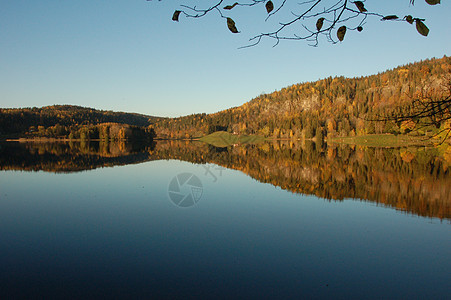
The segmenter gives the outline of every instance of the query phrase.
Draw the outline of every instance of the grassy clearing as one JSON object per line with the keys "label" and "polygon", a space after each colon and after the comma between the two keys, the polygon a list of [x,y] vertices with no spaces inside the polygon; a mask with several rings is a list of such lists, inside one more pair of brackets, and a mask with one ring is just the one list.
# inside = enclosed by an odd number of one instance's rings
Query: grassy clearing
{"label": "grassy clearing", "polygon": [[218,131],[206,136],[200,138],[199,140],[207,143],[217,147],[225,147],[236,144],[250,144],[259,143],[265,140],[264,137],[256,135],[234,135],[224,131]]}
{"label": "grassy clearing", "polygon": [[329,143],[336,143],[345,144],[366,146],[371,147],[387,147],[392,148],[396,147],[419,146],[433,146],[435,141],[424,137],[419,137],[404,135],[380,134],[375,134],[373,135],[367,135],[351,137],[345,137],[331,138],[326,141]]}

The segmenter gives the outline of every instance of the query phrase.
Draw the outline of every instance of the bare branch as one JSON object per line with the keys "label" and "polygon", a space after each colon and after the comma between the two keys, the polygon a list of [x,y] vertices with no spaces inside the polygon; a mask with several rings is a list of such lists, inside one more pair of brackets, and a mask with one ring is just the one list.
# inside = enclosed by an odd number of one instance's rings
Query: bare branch
{"label": "bare branch", "polygon": [[449,74],[444,78],[446,83],[438,86],[425,85],[412,100],[410,104],[406,106],[393,108],[382,116],[373,119],[369,118],[365,119],[367,121],[384,122],[391,121],[400,124],[404,122],[415,122],[415,131],[419,131],[433,127],[437,128],[438,132],[431,137],[438,137],[444,132],[446,132],[446,136],[441,143],[451,134],[451,74]]}

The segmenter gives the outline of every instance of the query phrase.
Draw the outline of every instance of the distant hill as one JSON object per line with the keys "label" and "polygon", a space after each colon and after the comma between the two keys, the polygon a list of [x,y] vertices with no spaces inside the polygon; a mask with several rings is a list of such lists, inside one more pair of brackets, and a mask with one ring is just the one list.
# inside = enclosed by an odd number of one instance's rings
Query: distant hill
{"label": "distant hill", "polygon": [[413,99],[425,88],[438,89],[445,87],[451,77],[451,58],[446,56],[440,59],[430,59],[402,66],[375,75],[355,78],[331,77],[313,82],[307,82],[293,85],[269,94],[263,94],[242,105],[212,114],[195,114],[183,117],[158,120],[155,125],[156,134],[160,137],[187,138],[204,136],[213,132],[222,130],[242,135],[256,134],[276,138],[301,138],[349,136],[376,133],[405,133],[412,126],[406,122],[400,125],[393,122],[375,122],[367,121],[388,113],[408,112]]}
{"label": "distant hill", "polygon": [[117,112],[100,110],[85,107],[69,105],[54,105],[39,108],[35,107],[31,108],[24,108],[0,109],[0,136],[5,136],[12,137],[21,136],[26,133],[37,131],[39,127],[47,128],[57,126],[65,128],[84,125],[95,125],[105,123],[115,123],[124,124],[141,127],[147,127],[162,118],[134,113]]}

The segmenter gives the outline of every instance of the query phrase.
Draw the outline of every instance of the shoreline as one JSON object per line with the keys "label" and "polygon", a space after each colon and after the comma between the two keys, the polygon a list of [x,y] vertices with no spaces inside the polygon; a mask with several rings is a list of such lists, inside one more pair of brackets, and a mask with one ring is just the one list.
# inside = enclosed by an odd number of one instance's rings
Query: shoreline
{"label": "shoreline", "polygon": [[[394,147],[425,146],[434,147],[437,141],[433,139],[429,139],[422,137],[418,137],[406,135],[400,135],[396,136],[391,134],[374,134],[372,135],[351,136],[343,137],[333,137],[325,138],[324,142],[329,144],[344,144],[361,146],[378,147],[390,148]],[[92,139],[79,139],[57,138],[48,138],[44,137],[32,138],[25,138],[10,138],[0,139],[0,142],[38,143],[76,142],[121,142],[134,141],[129,139],[114,140]],[[208,142],[203,140],[204,137],[208,137],[209,135],[205,136],[192,138],[154,138],[153,142],[162,141],[173,141]],[[259,136],[262,141],[272,142],[277,141],[284,141],[301,142],[309,140],[315,142],[315,139],[307,139],[277,138],[266,137]],[[256,135],[251,135],[246,137],[258,136]],[[444,143],[449,143],[448,141],[444,141]]]}
{"label": "shoreline", "polygon": [[[58,138],[10,138],[8,139],[0,140],[0,142],[18,142],[22,143],[31,142],[38,142],[36,143],[43,142],[102,142],[100,141],[109,142],[131,141],[133,140],[128,139],[113,140],[93,139],[78,139]],[[153,141],[155,140],[154,138]]]}

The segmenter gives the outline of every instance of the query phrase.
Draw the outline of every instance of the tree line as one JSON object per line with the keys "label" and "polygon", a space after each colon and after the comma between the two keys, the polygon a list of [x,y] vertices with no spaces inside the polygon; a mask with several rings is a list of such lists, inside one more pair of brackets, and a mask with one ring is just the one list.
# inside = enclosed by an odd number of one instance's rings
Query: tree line
{"label": "tree line", "polygon": [[[0,137],[38,136],[76,138],[101,138],[105,135],[102,128],[94,126],[105,123],[116,123],[143,127],[145,131],[155,133],[158,138],[190,139],[200,137],[216,131],[227,131],[231,133],[248,135],[255,134],[274,139],[315,139],[321,141],[326,138],[382,133],[404,134],[413,131],[418,135],[430,136],[451,129],[451,103],[449,95],[451,91],[451,58],[445,56],[439,59],[430,59],[402,66],[376,75],[352,78],[338,77],[329,77],[318,81],[296,84],[268,94],[263,94],[240,106],[210,114],[201,113],[175,118],[165,118],[120,112],[104,111],[69,105],[58,105],[39,108],[0,109]],[[418,117],[418,107],[428,109],[430,120]],[[449,98],[428,101],[442,95]],[[118,133],[114,133],[112,138],[120,138]]]}

